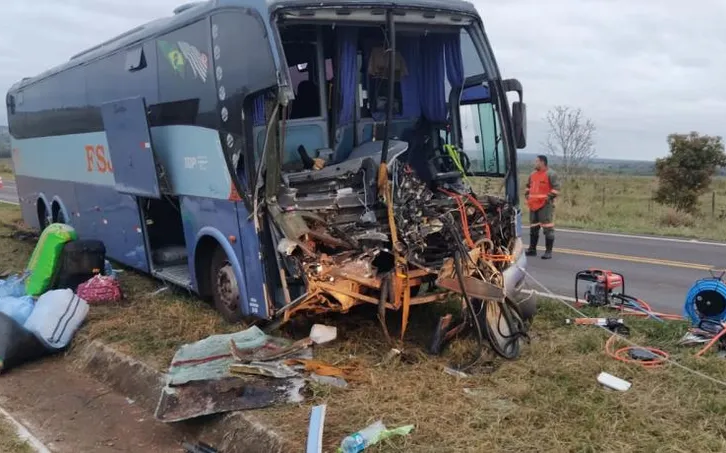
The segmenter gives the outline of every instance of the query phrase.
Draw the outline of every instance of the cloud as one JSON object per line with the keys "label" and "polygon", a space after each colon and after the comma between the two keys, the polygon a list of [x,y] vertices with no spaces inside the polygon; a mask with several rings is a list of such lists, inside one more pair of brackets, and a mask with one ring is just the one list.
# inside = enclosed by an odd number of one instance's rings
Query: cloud
{"label": "cloud", "polygon": [[[529,152],[536,152],[547,131],[542,118],[553,105],[565,104],[581,108],[596,124],[598,154],[603,157],[649,159],[666,154],[666,136],[670,133],[694,130],[717,135],[726,134],[726,84],[721,80],[726,72],[726,35],[721,22],[726,15],[726,3],[721,0],[699,0],[695,3],[670,0],[474,0],[483,19],[503,76],[520,78],[524,85],[530,123]],[[5,2],[0,17],[0,91],[4,92],[20,78],[34,75],[65,61],[72,55],[152,19],[169,15],[181,2],[177,0],[36,0]],[[0,112],[0,123],[7,123],[4,108]]]}
{"label": "cloud", "polygon": [[530,123],[529,152],[537,151],[548,130],[542,118],[552,106],[562,104],[578,107],[597,124],[597,152],[601,157],[649,159],[667,154],[666,138],[669,133],[695,131],[722,136],[726,131],[723,119],[726,115],[726,86],[721,80],[726,70],[726,60],[719,56],[726,54],[726,37],[721,21],[726,15],[726,3],[719,0],[699,0],[697,4],[672,0],[551,0],[547,2],[532,0],[475,0],[476,5],[482,17],[503,76],[519,78],[524,85]]}

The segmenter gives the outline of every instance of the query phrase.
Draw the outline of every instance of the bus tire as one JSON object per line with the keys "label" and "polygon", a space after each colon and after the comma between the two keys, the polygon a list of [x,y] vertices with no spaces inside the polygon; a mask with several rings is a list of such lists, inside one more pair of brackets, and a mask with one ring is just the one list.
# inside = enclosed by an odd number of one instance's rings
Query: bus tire
{"label": "bus tire", "polygon": [[55,200],[52,205],[52,219],[54,223],[58,223],[67,224],[69,220],[66,217],[64,212],[61,208],[60,204]]}
{"label": "bus tire", "polygon": [[211,261],[209,276],[209,286],[214,304],[215,308],[222,316],[227,321],[231,323],[238,323],[243,319],[243,315],[240,305],[240,296],[239,287],[234,270],[227,257],[226,253],[223,248],[219,246],[215,248]]}
{"label": "bus tire", "polygon": [[39,227],[42,232],[48,226],[52,223],[52,219],[50,216],[50,212],[44,200],[41,197],[37,202],[37,208]]}

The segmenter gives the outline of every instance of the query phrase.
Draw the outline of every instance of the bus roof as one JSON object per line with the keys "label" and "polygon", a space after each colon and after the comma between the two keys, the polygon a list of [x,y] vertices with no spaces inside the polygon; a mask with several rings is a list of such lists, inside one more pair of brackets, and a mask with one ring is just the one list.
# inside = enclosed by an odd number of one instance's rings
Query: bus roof
{"label": "bus roof", "polygon": [[329,6],[354,7],[376,6],[381,7],[389,6],[405,8],[415,8],[445,10],[465,14],[477,14],[476,10],[472,3],[462,0],[307,0],[209,0],[188,3],[180,6],[173,11],[174,15],[158,19],[132,29],[100,44],[75,55],[67,62],[46,71],[34,77],[26,77],[12,86],[9,91],[15,91],[70,68],[87,63],[153,37],[183,26],[196,20],[214,10],[229,7],[248,8],[257,10],[265,17],[271,12],[287,8],[296,8]]}

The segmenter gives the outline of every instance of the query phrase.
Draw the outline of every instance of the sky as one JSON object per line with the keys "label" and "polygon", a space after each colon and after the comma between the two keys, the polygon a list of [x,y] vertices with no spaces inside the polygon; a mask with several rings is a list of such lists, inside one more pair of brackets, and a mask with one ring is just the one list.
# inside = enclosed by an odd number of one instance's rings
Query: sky
{"label": "sky", "polygon": [[[528,111],[528,152],[539,152],[547,132],[545,114],[557,104],[580,108],[596,125],[597,156],[606,158],[650,160],[667,154],[666,138],[669,133],[686,133],[693,130],[712,135],[726,135],[726,35],[723,31],[723,22],[726,17],[726,1],[721,0],[549,0],[473,0],[483,19],[503,76],[517,78],[523,83]],[[12,84],[24,77],[35,75],[66,60],[72,55],[154,18],[169,15],[183,0],[0,0],[0,92],[5,93]],[[1,108],[0,124],[7,124],[6,110]]]}

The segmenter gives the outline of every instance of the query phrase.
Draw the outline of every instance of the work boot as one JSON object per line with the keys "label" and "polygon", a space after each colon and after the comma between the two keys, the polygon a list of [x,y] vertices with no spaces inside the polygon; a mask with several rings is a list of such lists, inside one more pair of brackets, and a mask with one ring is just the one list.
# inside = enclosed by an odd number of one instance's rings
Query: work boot
{"label": "work boot", "polygon": [[525,256],[537,256],[537,246],[539,238],[539,231],[540,231],[539,227],[530,227],[530,241],[529,248],[525,252]]}
{"label": "work boot", "polygon": [[542,255],[541,259],[546,260],[548,260],[552,258],[552,251],[554,242],[554,238],[545,238],[546,252]]}

